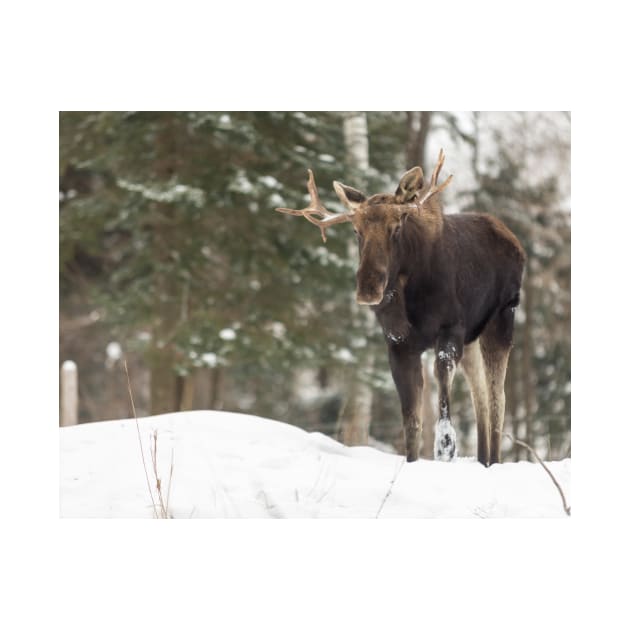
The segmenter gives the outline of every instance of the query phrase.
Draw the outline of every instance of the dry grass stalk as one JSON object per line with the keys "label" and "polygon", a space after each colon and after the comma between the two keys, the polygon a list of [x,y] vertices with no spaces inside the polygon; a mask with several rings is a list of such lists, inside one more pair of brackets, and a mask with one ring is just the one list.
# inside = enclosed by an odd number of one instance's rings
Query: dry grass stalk
{"label": "dry grass stalk", "polygon": [[155,476],[158,499],[159,515],[160,518],[170,518],[168,510],[172,477],[173,469],[173,451],[171,451],[171,461],[166,500],[164,500],[162,489],[162,483],[158,473],[157,460],[157,445],[158,433],[155,429],[152,435],[152,447],[151,454],[154,476]]}

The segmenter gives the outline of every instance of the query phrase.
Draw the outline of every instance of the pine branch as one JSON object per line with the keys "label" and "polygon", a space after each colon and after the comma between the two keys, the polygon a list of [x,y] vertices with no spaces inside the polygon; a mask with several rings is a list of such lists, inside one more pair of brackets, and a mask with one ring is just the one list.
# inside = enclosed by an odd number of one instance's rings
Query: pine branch
{"label": "pine branch", "polygon": [[126,358],[123,363],[128,385],[128,390],[131,402],[133,414],[135,419],[137,431],[143,466],[144,468],[147,485],[155,517],[158,518],[158,514],[156,509],[156,505],[151,488],[144,453],[137,415],[134,402],[130,380]]}

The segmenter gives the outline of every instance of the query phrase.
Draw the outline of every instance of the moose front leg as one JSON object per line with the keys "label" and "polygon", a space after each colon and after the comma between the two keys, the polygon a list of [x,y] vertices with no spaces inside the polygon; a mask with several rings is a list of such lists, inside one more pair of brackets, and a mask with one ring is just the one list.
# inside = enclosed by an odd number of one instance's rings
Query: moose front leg
{"label": "moose front leg", "polygon": [[422,423],[420,413],[421,397],[423,384],[421,354],[417,352],[411,352],[405,344],[388,346],[390,364],[392,376],[398,392],[402,412],[407,462],[413,462],[419,458]]}
{"label": "moose front leg", "polygon": [[442,461],[452,461],[457,456],[456,441],[456,435],[451,421],[450,408],[450,392],[456,366],[462,356],[463,346],[463,340],[460,335],[447,333],[440,336],[436,345],[435,376],[438,382],[439,400],[439,417],[435,428],[434,459]]}

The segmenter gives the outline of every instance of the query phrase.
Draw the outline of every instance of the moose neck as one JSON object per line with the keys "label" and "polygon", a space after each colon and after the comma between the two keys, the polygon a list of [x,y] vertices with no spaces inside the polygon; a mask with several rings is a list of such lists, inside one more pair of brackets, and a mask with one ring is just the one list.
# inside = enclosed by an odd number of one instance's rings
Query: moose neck
{"label": "moose neck", "polygon": [[402,231],[400,243],[400,259],[406,263],[400,267],[399,273],[409,277],[431,273],[432,263],[437,244],[442,235],[443,227],[443,218],[441,210],[432,209],[423,209],[421,216],[409,214]]}

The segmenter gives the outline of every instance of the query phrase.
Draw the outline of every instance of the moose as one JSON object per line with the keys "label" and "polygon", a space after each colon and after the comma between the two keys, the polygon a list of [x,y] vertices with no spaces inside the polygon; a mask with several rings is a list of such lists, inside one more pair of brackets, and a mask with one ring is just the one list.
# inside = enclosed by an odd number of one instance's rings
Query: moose
{"label": "moose", "polygon": [[501,462],[500,449],[505,407],[504,383],[512,342],[515,310],[518,305],[526,254],[515,235],[497,217],[482,213],[444,214],[439,200],[440,194],[452,181],[452,174],[439,186],[438,179],[445,157],[441,150],[429,183],[425,184],[423,170],[418,165],[404,173],[394,194],[376,194],[368,197],[358,190],[335,181],[332,187],[348,211],[340,214],[327,211],[320,201],[313,174],[310,168],[307,187],[311,200],[309,206],[301,210],[275,208],[279,212],[303,217],[318,227],[325,243],[327,227],[346,222],[351,222],[358,240],[359,264],[356,276],[356,302],[372,308],[384,333],[392,376],[400,399],[407,461],[419,459],[421,431],[420,403],[423,384],[421,355],[432,347],[435,352],[434,372],[438,385],[439,416],[435,427],[434,458],[443,461],[452,461],[457,457],[456,437],[451,418],[449,398],[455,369],[460,362],[469,386],[477,423],[477,459],[484,467]]}

